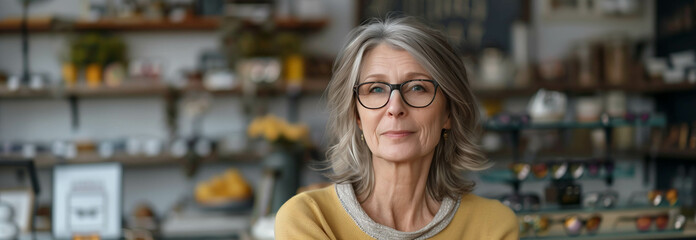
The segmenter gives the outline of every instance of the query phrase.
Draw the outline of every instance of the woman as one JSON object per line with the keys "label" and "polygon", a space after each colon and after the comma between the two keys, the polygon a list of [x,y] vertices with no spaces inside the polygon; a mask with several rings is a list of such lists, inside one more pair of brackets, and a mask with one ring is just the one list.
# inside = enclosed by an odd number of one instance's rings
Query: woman
{"label": "woman", "polygon": [[497,201],[485,199],[471,194],[474,184],[464,178],[462,172],[486,169],[489,165],[476,145],[478,117],[476,106],[462,62],[442,34],[410,18],[398,18],[372,22],[352,30],[348,42],[334,63],[333,76],[327,90],[328,107],[331,111],[328,128],[336,142],[329,148],[328,157],[332,172],[330,176],[337,184],[323,189],[302,193],[288,200],[277,213],[275,235],[280,239],[517,239],[518,231],[517,219],[512,211]]}

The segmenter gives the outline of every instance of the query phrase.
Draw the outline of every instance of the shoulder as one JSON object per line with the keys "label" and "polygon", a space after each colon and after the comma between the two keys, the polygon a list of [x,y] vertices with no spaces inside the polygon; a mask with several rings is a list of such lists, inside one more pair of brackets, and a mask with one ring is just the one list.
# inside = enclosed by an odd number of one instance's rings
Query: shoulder
{"label": "shoulder", "polygon": [[324,188],[298,194],[287,201],[283,204],[276,214],[275,227],[275,234],[277,239],[307,239],[326,238],[327,234],[326,215],[323,211],[332,200],[332,194],[336,195],[332,185]]}
{"label": "shoulder", "polygon": [[484,212],[487,214],[489,214],[507,218],[516,216],[512,210],[497,200],[481,197],[472,193],[469,193],[462,196],[459,208],[465,208],[475,213],[480,213]]}
{"label": "shoulder", "polygon": [[492,239],[517,239],[519,229],[517,217],[513,211],[499,201],[478,196],[472,193],[469,193],[462,196],[460,204],[456,215],[462,219],[477,219],[483,229],[487,229],[487,235]]}
{"label": "shoulder", "polygon": [[284,203],[279,210],[277,214],[277,218],[286,215],[295,216],[295,218],[298,214],[305,215],[311,215],[316,214],[316,211],[320,211],[322,205],[330,204],[335,193],[333,185],[319,189],[301,193],[294,196]]}
{"label": "shoulder", "polygon": [[320,207],[323,205],[331,204],[335,198],[335,194],[334,185],[323,188],[300,193],[294,196],[283,204],[279,211],[283,210],[286,211],[299,211],[314,208]]}

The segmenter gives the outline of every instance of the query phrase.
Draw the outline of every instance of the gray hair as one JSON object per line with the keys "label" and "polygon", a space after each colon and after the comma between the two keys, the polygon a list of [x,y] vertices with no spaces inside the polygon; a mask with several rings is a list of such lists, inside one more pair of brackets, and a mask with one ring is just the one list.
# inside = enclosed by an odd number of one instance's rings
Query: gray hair
{"label": "gray hair", "polygon": [[442,33],[431,28],[411,17],[375,19],[352,30],[347,41],[334,62],[332,78],[327,88],[328,107],[330,114],[327,127],[327,131],[332,141],[327,153],[328,167],[333,171],[326,175],[335,182],[348,182],[352,184],[358,196],[369,196],[374,186],[374,176],[371,153],[367,145],[360,138],[361,133],[356,121],[357,117],[357,107],[353,87],[358,83],[361,61],[366,52],[382,43],[407,51],[418,61],[439,84],[447,101],[447,109],[450,115],[451,127],[447,139],[441,136],[435,150],[427,179],[426,188],[429,195],[435,199],[441,200],[445,197],[455,198],[473,190],[475,184],[464,176],[462,172],[483,170],[490,165],[476,143],[480,132],[479,117],[476,100],[472,94],[464,65]]}

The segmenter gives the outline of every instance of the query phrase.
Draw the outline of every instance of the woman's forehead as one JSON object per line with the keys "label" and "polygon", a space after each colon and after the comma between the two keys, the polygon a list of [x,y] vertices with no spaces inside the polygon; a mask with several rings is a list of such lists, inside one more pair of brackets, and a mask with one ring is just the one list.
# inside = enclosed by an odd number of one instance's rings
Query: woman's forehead
{"label": "woman's forehead", "polygon": [[411,55],[408,51],[392,47],[386,44],[381,44],[376,47],[366,52],[361,63],[359,75],[361,80],[369,78],[387,78],[390,74],[397,73],[402,77],[408,78],[419,77],[429,77],[428,71]]}

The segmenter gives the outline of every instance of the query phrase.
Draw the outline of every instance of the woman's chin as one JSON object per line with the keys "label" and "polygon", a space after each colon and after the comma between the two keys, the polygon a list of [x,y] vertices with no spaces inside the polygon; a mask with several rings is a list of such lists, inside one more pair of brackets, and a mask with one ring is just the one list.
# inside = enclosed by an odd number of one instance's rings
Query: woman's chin
{"label": "woman's chin", "polygon": [[377,157],[385,160],[385,161],[397,163],[400,162],[406,162],[414,159],[418,159],[420,155],[413,151],[415,149],[411,148],[409,149],[396,149],[385,151],[384,151],[380,154],[377,155]]}

